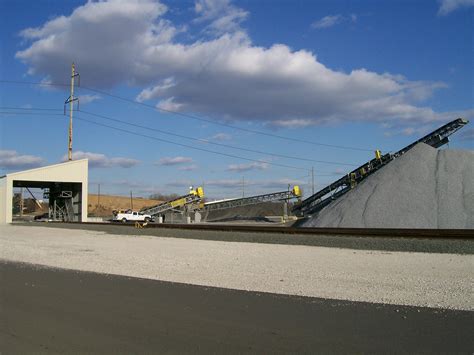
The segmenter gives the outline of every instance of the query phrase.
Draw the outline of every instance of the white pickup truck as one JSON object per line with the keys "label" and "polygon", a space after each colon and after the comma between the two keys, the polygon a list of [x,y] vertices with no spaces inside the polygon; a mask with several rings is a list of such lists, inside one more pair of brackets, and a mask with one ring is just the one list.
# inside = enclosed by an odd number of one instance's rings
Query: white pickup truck
{"label": "white pickup truck", "polygon": [[113,221],[118,222],[127,223],[125,222],[131,221],[135,222],[136,221],[142,221],[146,222],[153,221],[153,219],[150,215],[135,211],[130,210],[127,210],[123,211],[114,211],[113,214],[114,214]]}

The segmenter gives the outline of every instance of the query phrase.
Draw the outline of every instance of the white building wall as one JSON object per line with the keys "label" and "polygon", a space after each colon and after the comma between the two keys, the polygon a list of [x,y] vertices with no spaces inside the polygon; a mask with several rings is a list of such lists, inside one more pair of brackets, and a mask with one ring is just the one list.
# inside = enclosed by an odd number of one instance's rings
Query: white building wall
{"label": "white building wall", "polygon": [[7,203],[6,194],[7,178],[6,176],[2,178],[0,178],[0,224],[3,224],[7,223],[6,220]]}
{"label": "white building wall", "polygon": [[86,159],[86,164],[83,164],[82,171],[83,176],[82,185],[82,203],[81,222],[87,222],[88,220],[88,162]]}
{"label": "white building wall", "polygon": [[12,216],[13,210],[12,212],[13,206],[13,182],[11,178],[7,176],[6,187],[5,192],[6,190],[6,223],[12,223]]}

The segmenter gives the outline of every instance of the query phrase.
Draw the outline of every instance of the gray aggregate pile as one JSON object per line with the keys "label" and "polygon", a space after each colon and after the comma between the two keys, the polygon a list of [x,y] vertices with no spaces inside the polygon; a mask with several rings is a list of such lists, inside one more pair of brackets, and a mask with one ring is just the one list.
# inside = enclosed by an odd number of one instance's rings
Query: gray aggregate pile
{"label": "gray aggregate pile", "polygon": [[438,150],[425,144],[420,143],[405,154],[393,161],[361,183],[354,189],[319,212],[302,225],[306,227],[343,227],[366,228],[432,228],[449,229],[453,228],[468,229],[474,229],[474,152],[457,150]]}
{"label": "gray aggregate pile", "polygon": [[[265,202],[253,205],[241,206],[230,208],[220,210],[210,211],[207,216],[206,221],[222,221],[235,219],[242,220],[251,220],[261,218],[268,216],[283,216],[283,202]],[[202,215],[206,216],[206,212]]]}

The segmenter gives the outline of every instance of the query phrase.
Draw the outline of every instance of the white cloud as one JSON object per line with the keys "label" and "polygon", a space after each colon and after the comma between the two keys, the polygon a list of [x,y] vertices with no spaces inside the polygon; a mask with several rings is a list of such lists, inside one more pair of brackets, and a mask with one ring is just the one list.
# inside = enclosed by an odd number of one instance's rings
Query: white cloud
{"label": "white cloud", "polygon": [[[250,187],[266,189],[273,189],[286,190],[289,183],[291,187],[295,185],[302,185],[306,183],[306,182],[300,179],[282,178],[283,179],[267,180],[245,180],[244,183],[245,187]],[[205,187],[211,187],[229,189],[242,188],[242,179],[216,179],[212,180],[205,181]],[[180,182],[179,185],[187,185],[183,182]]]}
{"label": "white cloud", "polygon": [[320,29],[332,27],[344,21],[345,17],[340,14],[336,14],[338,15],[329,15],[322,18],[312,23],[311,27],[318,29]]}
{"label": "white cloud", "polygon": [[474,6],[474,0],[440,0],[440,7],[438,11],[439,16],[440,15],[447,15],[456,10],[463,8]]}
{"label": "white cloud", "polygon": [[460,140],[467,141],[474,143],[474,128],[470,128],[468,129],[464,129],[459,135]]}
{"label": "white cloud", "polygon": [[167,111],[180,111],[183,106],[183,104],[175,102],[175,98],[173,97],[171,97],[166,99],[160,100],[160,102],[155,106],[159,109],[161,109]]}
{"label": "white cloud", "polygon": [[237,172],[242,172],[254,170],[263,170],[268,169],[269,165],[268,163],[258,162],[251,162],[253,163],[243,164],[233,164],[229,165],[227,169],[228,171]]}
{"label": "white cloud", "polygon": [[311,25],[312,28],[318,29],[322,29],[329,28],[342,23],[345,22],[350,22],[354,23],[357,22],[358,18],[357,14],[354,14],[354,13],[347,16],[341,14],[331,15],[326,16],[318,20],[313,22]]}
{"label": "white cloud", "polygon": [[469,118],[474,117],[474,109],[470,109],[466,110],[460,111],[455,111],[437,114],[437,119],[431,122],[427,121],[422,125],[416,124],[418,123],[415,119],[413,122],[405,121],[391,121],[390,123],[386,123],[382,124],[382,127],[387,130],[384,133],[385,136],[389,137],[401,135],[413,135],[420,138],[430,132],[438,128],[440,124],[438,121],[447,122],[457,118]]}
{"label": "white cloud", "polygon": [[276,120],[270,123],[272,124],[272,125],[277,127],[292,128],[298,128],[312,126],[310,125],[314,125],[318,122],[316,122],[310,119],[287,119],[283,120]]}
{"label": "white cloud", "polygon": [[103,98],[99,95],[95,94],[91,95],[81,95],[79,96],[79,100],[80,104],[87,104],[94,101],[102,99]]}
{"label": "white cloud", "polygon": [[176,157],[165,157],[160,159],[158,163],[158,165],[169,166],[184,164],[193,162],[193,159],[189,157],[178,156]]}
{"label": "white cloud", "polygon": [[248,16],[248,12],[231,4],[231,0],[197,0],[195,3],[195,11],[198,16],[194,21],[198,23],[203,22],[211,22],[207,27],[207,31],[216,35],[220,35],[224,33],[240,30],[240,23],[244,21]]}
{"label": "white cloud", "polygon": [[193,171],[198,169],[198,166],[194,164],[191,164],[193,165],[183,166],[179,167],[178,170],[183,171]]}
{"label": "white cloud", "polygon": [[[134,159],[122,157],[116,157],[110,158],[105,155],[100,153],[96,153],[79,151],[75,151],[72,155],[73,160],[85,159],[89,159],[89,167],[94,168],[110,168],[115,167],[130,168],[137,165],[139,161]],[[63,162],[67,160],[67,154],[62,158]]]}
{"label": "white cloud", "polygon": [[213,180],[207,181],[205,182],[205,186],[209,186],[223,188],[233,188],[242,186],[242,180],[228,179],[219,179],[217,180]]}
{"label": "white cloud", "polygon": [[232,139],[231,135],[226,133],[218,133],[209,138],[209,139],[219,141],[227,141]]}
{"label": "white cloud", "polygon": [[29,155],[22,155],[17,152],[13,150],[0,150],[0,168],[9,169],[23,169],[34,168],[42,165],[44,162],[42,158],[37,156]]}
{"label": "white cloud", "polygon": [[266,180],[255,182],[255,185],[259,186],[263,188],[272,189],[276,189],[285,190],[289,187],[287,186],[290,185],[290,190],[293,186],[298,185],[303,185],[308,183],[300,179],[282,178],[284,179],[270,180]]}
{"label": "white cloud", "polygon": [[[319,62],[315,54],[306,50],[295,51],[283,44],[276,44],[268,48],[254,45],[247,34],[236,27],[220,27],[225,33],[209,40],[200,39],[193,43],[179,43],[176,36],[181,30],[161,17],[168,8],[157,1],[150,0],[89,2],[73,11],[72,15],[58,17],[37,28],[26,29],[20,33],[30,44],[15,55],[28,66],[28,73],[42,75],[55,82],[62,82],[68,75],[73,58],[81,73],[81,81],[87,86],[109,87],[125,83],[145,89],[136,97],[140,101],[153,100],[159,108],[233,120],[259,121],[285,127],[299,127],[329,122],[346,121],[390,122],[394,121],[423,123],[443,120],[447,116],[453,119],[451,112],[439,113],[422,103],[444,86],[440,83],[409,80],[400,75],[373,72],[362,68],[346,72],[334,70]],[[199,17],[196,21],[215,21],[224,7],[223,15],[241,11],[228,1],[198,1],[195,9]],[[234,25],[238,23],[245,15],[234,16]]]}

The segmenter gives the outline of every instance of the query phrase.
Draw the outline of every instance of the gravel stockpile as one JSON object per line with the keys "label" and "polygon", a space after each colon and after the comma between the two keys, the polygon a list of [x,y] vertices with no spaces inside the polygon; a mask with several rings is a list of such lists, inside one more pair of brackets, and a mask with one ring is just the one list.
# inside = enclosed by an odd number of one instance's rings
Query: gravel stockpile
{"label": "gravel stockpile", "polygon": [[219,210],[211,211],[207,214],[205,213],[202,215],[207,216],[206,221],[217,221],[240,220],[251,220],[262,219],[268,216],[283,216],[283,209],[284,203],[280,202],[267,202],[253,205],[243,206]]}
{"label": "gravel stockpile", "polygon": [[474,228],[474,151],[438,150],[421,143],[402,156],[369,177],[354,189],[310,219],[302,226],[311,227],[408,228],[465,228],[469,229]]}
{"label": "gravel stockpile", "polygon": [[474,256],[467,255],[374,251],[288,245],[228,242],[142,236],[111,235],[95,231],[69,230],[54,228],[14,226],[0,226],[0,259],[63,268],[207,286],[344,300],[468,310],[474,309],[472,294],[472,267],[474,263]]}

